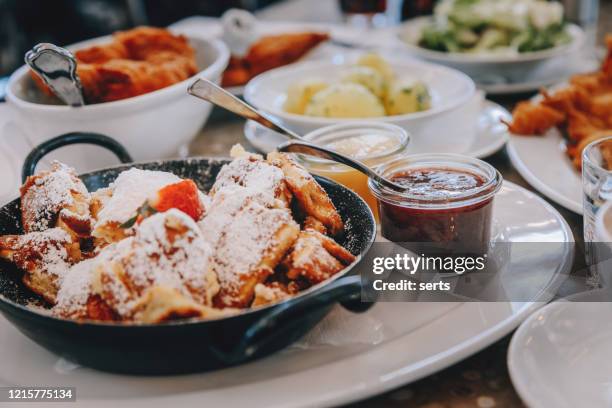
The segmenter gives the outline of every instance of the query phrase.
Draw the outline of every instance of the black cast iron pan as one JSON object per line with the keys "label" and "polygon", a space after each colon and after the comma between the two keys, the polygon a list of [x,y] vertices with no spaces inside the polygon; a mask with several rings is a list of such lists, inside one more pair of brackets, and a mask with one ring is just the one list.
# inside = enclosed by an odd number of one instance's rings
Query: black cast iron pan
{"label": "black cast iron pan", "polygon": [[[339,302],[347,309],[356,312],[367,310],[371,304],[360,302],[361,278],[350,272],[359,260],[331,279],[307,290],[295,297],[280,303],[246,311],[237,315],[215,320],[183,320],[155,325],[114,324],[94,322],[80,322],[56,318],[26,305],[41,301],[20,282],[21,272],[11,264],[0,261],[0,312],[25,335],[48,350],[79,364],[102,370],[121,373],[154,375],[186,373],[216,369],[245,362],[277,351],[300,338],[312,328]],[[376,235],[375,221],[369,208],[361,198],[350,190],[326,178],[315,177],[329,195],[345,222],[345,231],[339,242],[356,255],[363,255],[370,247]],[[83,174],[82,179],[90,191],[105,187],[117,177],[120,172],[133,166],[144,169],[168,171],[181,177],[193,179],[203,191],[209,191],[220,168],[229,160],[202,158],[192,158],[181,160],[166,160],[154,162],[127,164]],[[131,157],[124,148],[113,139],[98,134],[72,133],[59,136],[44,143],[33,150],[24,163],[23,178],[33,173],[37,163],[45,154],[61,146],[79,143],[97,144],[112,150],[123,163],[131,163]],[[0,209],[0,235],[22,233],[19,203],[18,198]]]}

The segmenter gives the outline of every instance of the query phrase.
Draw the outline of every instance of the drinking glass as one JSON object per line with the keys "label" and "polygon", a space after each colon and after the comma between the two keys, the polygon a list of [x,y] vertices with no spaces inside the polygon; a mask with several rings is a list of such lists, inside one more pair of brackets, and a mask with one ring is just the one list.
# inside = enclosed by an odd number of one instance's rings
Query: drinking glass
{"label": "drinking glass", "polygon": [[401,19],[402,0],[339,0],[339,5],[345,21],[349,25],[360,28],[377,28],[390,26],[398,24]]}
{"label": "drinking glass", "polygon": [[592,284],[599,284],[599,272],[597,269],[598,258],[597,253],[596,217],[599,210],[606,202],[612,201],[612,134],[608,137],[597,140],[588,145],[583,151],[582,156],[583,213],[584,219],[584,233],[586,264],[589,268],[590,278],[593,279]]}

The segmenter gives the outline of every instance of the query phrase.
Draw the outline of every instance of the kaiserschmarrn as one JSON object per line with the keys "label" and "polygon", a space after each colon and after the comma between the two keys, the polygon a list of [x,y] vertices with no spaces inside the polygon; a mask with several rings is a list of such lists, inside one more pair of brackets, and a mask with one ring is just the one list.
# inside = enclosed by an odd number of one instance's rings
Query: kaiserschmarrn
{"label": "kaiserschmarrn", "polygon": [[316,180],[288,155],[276,152],[264,158],[237,147],[232,150],[234,160],[222,167],[209,193],[200,191],[194,180],[183,179],[171,173],[134,168],[124,171],[106,188],[90,192],[71,168],[56,162],[49,170],[28,178],[21,190],[21,207],[24,235],[0,236],[0,257],[14,263],[23,273],[22,282],[51,306],[51,313],[58,317],[81,320],[154,323],[183,318],[212,318],[283,300],[340,272],[356,259],[332,238],[343,231],[343,222],[330,198]]}

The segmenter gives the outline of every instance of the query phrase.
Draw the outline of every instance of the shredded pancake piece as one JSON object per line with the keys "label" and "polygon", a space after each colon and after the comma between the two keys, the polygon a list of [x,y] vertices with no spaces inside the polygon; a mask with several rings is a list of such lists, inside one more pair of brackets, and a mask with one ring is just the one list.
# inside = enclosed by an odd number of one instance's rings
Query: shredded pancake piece
{"label": "shredded pancake piece", "polygon": [[210,266],[219,279],[220,291],[214,300],[217,307],[248,307],[253,299],[255,285],[262,282],[269,276],[291,246],[299,233],[299,226],[293,219],[289,210],[285,208],[269,208],[246,195],[230,193],[222,195],[223,199],[217,206],[214,199],[209,213],[199,225],[204,235],[214,248],[214,255]]}
{"label": "shredded pancake piece", "polygon": [[324,281],[345,268],[349,264],[355,260],[355,256],[333,240],[314,230],[305,230],[300,232],[299,236],[288,256],[283,261],[283,265],[287,270],[286,276],[290,279],[296,279],[300,277],[307,279],[312,285]]}
{"label": "shredded pancake piece", "polygon": [[282,170],[286,183],[302,211],[307,215],[312,217],[321,222],[332,236],[339,234],[343,229],[343,222],[333,203],[325,191],[310,174],[289,155],[283,153],[273,152],[268,154],[268,161]]}
{"label": "shredded pancake piece", "polygon": [[0,258],[7,259],[24,271],[22,281],[34,292],[42,296],[47,301],[52,304],[56,302],[56,295],[61,284],[63,278],[71,264],[80,260],[80,251],[78,243],[74,243],[70,234],[60,228],[54,228],[43,231],[37,231],[22,235],[9,235],[0,237]]}
{"label": "shredded pancake piece", "polygon": [[250,156],[239,157],[222,167],[210,192],[213,197],[218,192],[228,188],[241,187],[247,188],[255,193],[266,193],[283,202],[287,205],[291,202],[291,195],[284,181],[284,176],[282,171],[276,167],[271,165],[255,155],[248,155]]}
{"label": "shredded pancake piece", "polygon": [[77,236],[83,236],[88,235],[90,230],[89,195],[85,186],[77,176],[72,168],[58,162],[53,162],[51,170],[40,173],[29,177],[21,188],[21,208],[23,228],[25,232],[43,231],[55,227],[58,222],[63,223],[62,227],[68,232]]}
{"label": "shredded pancake piece", "polygon": [[[163,213],[158,213],[144,220],[138,227],[135,235],[107,247],[84,267],[76,265],[67,276],[58,297],[57,315],[91,318],[87,305],[91,300],[100,301],[111,311],[115,320],[151,321],[152,317],[169,318],[203,316],[219,288],[215,275],[210,272],[209,265],[211,250],[193,219],[179,210],[171,209]],[[153,290],[156,294],[165,294],[166,299],[160,299],[149,292]],[[88,290],[82,290],[88,283]],[[83,274],[90,275],[83,279]]]}

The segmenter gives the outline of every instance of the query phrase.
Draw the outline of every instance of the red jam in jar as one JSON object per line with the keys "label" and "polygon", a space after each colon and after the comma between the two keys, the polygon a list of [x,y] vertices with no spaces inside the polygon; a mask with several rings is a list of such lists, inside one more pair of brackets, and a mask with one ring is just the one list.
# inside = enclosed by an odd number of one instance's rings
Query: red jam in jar
{"label": "red jam in jar", "polygon": [[405,157],[382,166],[379,170],[384,176],[405,187],[407,191],[399,193],[388,189],[370,179],[369,186],[378,201],[382,236],[394,242],[447,244],[461,253],[486,253],[490,243],[492,216],[492,205],[494,196],[501,186],[502,182],[501,175],[491,166],[483,161],[456,155],[437,154],[439,155],[418,155]]}

